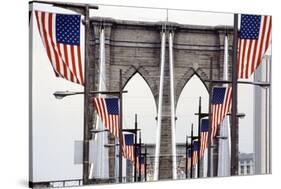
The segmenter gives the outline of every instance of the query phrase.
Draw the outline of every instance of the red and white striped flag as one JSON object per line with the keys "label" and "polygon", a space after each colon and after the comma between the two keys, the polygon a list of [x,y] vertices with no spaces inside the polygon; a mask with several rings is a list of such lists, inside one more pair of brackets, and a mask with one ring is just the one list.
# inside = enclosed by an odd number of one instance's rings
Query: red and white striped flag
{"label": "red and white striped flag", "polygon": [[270,42],[271,36],[271,28],[272,16],[247,15],[241,14],[241,22],[240,37],[238,43],[238,79],[243,78],[249,78],[256,69],[260,64],[261,60],[265,53],[268,48]]}
{"label": "red and white striped flag", "polygon": [[145,173],[145,158],[143,156],[141,157],[138,156],[137,158],[136,167],[138,173],[142,175],[146,174]]}
{"label": "red and white striped flag", "polygon": [[134,149],[135,145],[134,147],[134,135],[132,134],[124,134],[123,139],[124,140],[123,145],[123,156],[126,160],[127,159],[131,161],[134,162],[135,158]]}
{"label": "red and white striped flag", "polygon": [[187,162],[188,160],[188,170],[190,170],[191,166],[191,158],[192,154],[191,149],[188,149],[187,159],[188,157]]}
{"label": "red and white striped flag", "polygon": [[98,116],[99,116],[103,123],[105,128],[109,130],[109,132],[115,136],[115,137],[119,138],[119,102],[118,98],[94,98],[93,101],[93,103],[97,112]]}
{"label": "red and white striped flag", "polygon": [[232,103],[232,88],[228,87],[214,87],[213,90],[213,95],[211,104],[212,112],[212,119],[211,126],[212,130],[211,135],[211,139],[213,139],[216,135],[219,124],[221,123],[227,114],[228,113],[230,112]]}
{"label": "red and white striped flag", "polygon": [[50,61],[56,76],[60,77],[72,82],[84,85],[84,75],[83,66],[81,58],[80,41],[80,33],[81,15],[58,14],[52,13],[47,12],[35,11],[35,14],[39,32],[44,46],[47,52],[47,55]]}
{"label": "red and white striped flag", "polygon": [[198,161],[198,155],[199,145],[198,141],[194,141],[192,145],[192,165],[193,167],[196,166],[196,165]]}
{"label": "red and white striped flag", "polygon": [[201,121],[200,136],[200,157],[201,159],[204,155],[205,151],[208,147],[208,133],[209,123],[209,119],[202,119]]}

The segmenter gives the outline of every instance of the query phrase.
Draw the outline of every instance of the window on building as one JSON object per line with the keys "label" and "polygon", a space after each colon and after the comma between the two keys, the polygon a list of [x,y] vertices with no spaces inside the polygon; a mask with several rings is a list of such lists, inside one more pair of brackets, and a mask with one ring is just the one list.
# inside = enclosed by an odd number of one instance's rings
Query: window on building
{"label": "window on building", "polygon": [[242,176],[244,173],[244,165],[242,165],[240,166],[241,174]]}
{"label": "window on building", "polygon": [[250,171],[251,168],[250,165],[247,165],[247,174],[250,174],[251,173],[251,169]]}

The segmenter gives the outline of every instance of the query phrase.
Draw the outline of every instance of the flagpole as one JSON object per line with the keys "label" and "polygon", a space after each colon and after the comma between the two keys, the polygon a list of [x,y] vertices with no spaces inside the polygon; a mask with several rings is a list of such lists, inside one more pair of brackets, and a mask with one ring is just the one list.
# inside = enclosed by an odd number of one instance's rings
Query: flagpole
{"label": "flagpole", "polygon": [[185,149],[186,147],[185,151],[186,155],[185,170],[186,180],[188,177],[188,135],[186,135],[186,142]]}
{"label": "flagpole", "polygon": [[199,98],[199,102],[198,117],[198,146],[199,144],[198,149],[199,154],[198,159],[197,174],[197,178],[201,177],[200,176],[200,156],[201,140],[201,133],[200,135],[201,129],[201,121],[200,123],[201,117],[201,95]]}
{"label": "flagpole", "polygon": [[141,157],[142,151],[141,145],[142,145],[141,137],[141,133],[140,131],[139,140],[139,150],[140,152],[139,157],[136,158],[139,158],[139,176],[138,174],[139,178],[138,176],[138,181],[141,181],[141,159],[140,161]]}
{"label": "flagpole", "polygon": [[84,185],[88,183],[89,177],[89,143],[90,137],[88,121],[89,119],[88,113],[89,115],[89,93],[90,89],[89,82],[89,71],[90,65],[89,67],[88,50],[88,43],[89,35],[88,31],[89,27],[89,8],[87,5],[84,9],[85,15],[85,46],[84,53],[85,51],[84,60],[84,73],[85,77],[84,90],[84,127],[83,146],[83,183]]}
{"label": "flagpole", "polygon": [[122,176],[123,178],[122,171],[122,167],[123,169],[122,162],[122,152],[123,142],[122,125],[122,120],[123,114],[122,110],[123,96],[122,87],[123,89],[122,78],[122,71],[120,68],[119,75],[119,101],[120,105],[119,106],[120,110],[119,127],[119,183],[122,183]]}
{"label": "flagpole", "polygon": [[134,182],[138,181],[137,180],[137,160],[136,162],[137,158],[137,132],[138,128],[137,123],[137,114],[135,114],[135,138],[134,153],[134,160],[135,158],[134,165]]}
{"label": "flagpole", "polygon": [[239,158],[238,156],[239,152],[238,139],[239,135],[239,131],[237,121],[237,71],[237,53],[238,33],[238,14],[234,14],[234,25],[233,32],[232,61],[232,105],[231,126],[231,175],[238,175],[238,164]]}
{"label": "flagpole", "polygon": [[193,176],[193,136],[194,138],[193,133],[193,124],[192,122],[191,129],[191,161],[190,174],[190,178],[194,177]]}

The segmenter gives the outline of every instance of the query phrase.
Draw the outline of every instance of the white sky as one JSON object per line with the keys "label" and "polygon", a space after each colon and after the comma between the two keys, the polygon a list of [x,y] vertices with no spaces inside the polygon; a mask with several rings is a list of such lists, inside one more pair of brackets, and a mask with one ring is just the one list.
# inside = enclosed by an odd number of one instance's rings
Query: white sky
{"label": "white sky", "polygon": [[[83,91],[82,87],[62,79],[56,78],[51,67],[37,29],[37,25],[34,23],[33,38],[33,97],[33,155],[34,181],[69,179],[74,179],[81,178],[82,165],[73,165],[74,157],[74,140],[82,140],[83,136],[83,96],[73,96],[60,100],[54,99],[53,92],[66,90],[73,91]],[[156,107],[148,87],[138,74],[125,87],[130,92],[123,97],[126,104],[124,108],[124,123],[127,128],[133,127],[135,113],[139,113],[139,125],[142,129],[143,142],[148,143],[155,142],[156,123],[155,119],[156,113]],[[184,142],[184,137],[189,125],[193,122],[196,129],[197,119],[193,114],[197,112],[199,95],[202,95],[203,111],[207,111],[208,97],[207,92],[198,78],[194,77],[190,81],[185,87],[180,98],[176,111],[178,119],[176,123],[176,128],[177,142]],[[253,121],[253,117],[252,87],[248,86],[239,86],[239,111],[247,114],[246,118],[240,121],[240,151],[245,152],[253,152],[253,135],[252,131]],[[101,16],[112,17],[118,19],[124,19],[152,21],[162,21],[166,20],[166,10],[160,10],[110,7],[100,6],[100,9],[91,12],[91,16]],[[215,25],[232,25],[233,14],[225,14],[179,11],[169,11],[169,16],[167,20],[184,24]],[[40,5],[35,7],[36,9],[60,12],[69,12],[62,9],[52,8]],[[97,3],[102,1],[94,1]]]}

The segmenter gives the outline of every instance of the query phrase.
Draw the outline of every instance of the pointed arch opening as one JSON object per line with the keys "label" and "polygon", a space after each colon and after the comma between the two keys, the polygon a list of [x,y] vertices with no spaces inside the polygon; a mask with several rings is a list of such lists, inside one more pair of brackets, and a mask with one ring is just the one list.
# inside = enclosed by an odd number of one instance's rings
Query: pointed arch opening
{"label": "pointed arch opening", "polygon": [[136,72],[130,78],[124,87],[124,90],[126,90],[129,92],[124,94],[123,99],[123,128],[134,128],[135,114],[137,114],[138,118],[138,128],[141,129],[142,142],[148,144],[155,144],[156,128],[156,122],[155,118],[157,114],[156,103],[152,92],[149,86],[145,80],[140,73]]}
{"label": "pointed arch opening", "polygon": [[208,112],[209,96],[209,94],[207,88],[205,84],[199,76],[195,73],[193,75],[187,82],[183,88],[180,94],[176,107],[176,115],[177,119],[176,124],[176,143],[178,144],[185,143],[186,137],[186,135],[190,136],[191,132],[191,124],[195,125],[194,126],[194,134],[197,135],[198,131],[198,118],[199,117],[194,114],[198,112],[199,100],[199,98],[201,95],[202,112]]}

